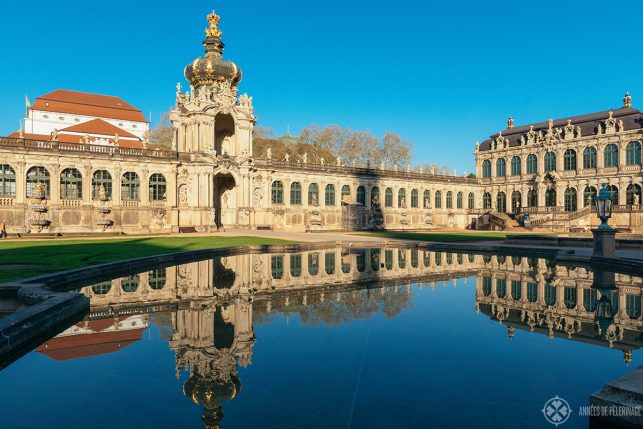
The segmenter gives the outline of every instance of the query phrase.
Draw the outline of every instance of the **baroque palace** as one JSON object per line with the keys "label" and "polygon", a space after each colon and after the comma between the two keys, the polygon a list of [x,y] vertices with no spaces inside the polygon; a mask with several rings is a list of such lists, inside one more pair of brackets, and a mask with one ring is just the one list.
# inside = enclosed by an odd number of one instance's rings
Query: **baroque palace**
{"label": "baroque palace", "polygon": [[527,227],[566,230],[596,226],[592,200],[602,183],[607,182],[615,197],[614,225],[625,230],[641,231],[641,136],[642,116],[627,94],[621,109],[518,127],[509,119],[508,128],[475,147],[477,178],[440,175],[419,169],[394,170],[343,165],[339,159],[311,163],[306,159],[273,159],[269,149],[264,159],[253,157],[253,129],[256,122],[251,96],[237,93],[242,74],[238,65],[224,59],[218,14],[208,14],[204,56],[186,65],[185,76],[191,86],[184,92],[178,83],[175,104],[170,116],[174,132],[172,147],[162,149],[149,144],[149,124],[139,110],[117,97],[58,90],[40,97],[29,108],[21,129],[0,141],[0,217],[10,234],[43,233],[141,233],[215,231],[226,227],[296,231],[355,229],[413,229],[450,228],[498,229]]}

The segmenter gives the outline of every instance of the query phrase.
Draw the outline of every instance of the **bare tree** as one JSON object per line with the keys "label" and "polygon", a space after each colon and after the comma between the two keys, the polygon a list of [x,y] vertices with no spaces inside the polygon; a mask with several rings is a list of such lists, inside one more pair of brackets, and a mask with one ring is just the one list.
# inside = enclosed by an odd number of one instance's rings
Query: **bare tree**
{"label": "bare tree", "polygon": [[171,149],[174,136],[174,130],[172,125],[169,119],[169,112],[167,112],[162,115],[161,120],[156,126],[150,130],[150,146],[166,149]]}
{"label": "bare tree", "polygon": [[387,132],[385,136],[382,139],[381,144],[382,160],[388,168],[392,168],[396,166],[402,168],[410,163],[411,157],[411,153],[410,142],[402,140],[398,135],[392,132]]}

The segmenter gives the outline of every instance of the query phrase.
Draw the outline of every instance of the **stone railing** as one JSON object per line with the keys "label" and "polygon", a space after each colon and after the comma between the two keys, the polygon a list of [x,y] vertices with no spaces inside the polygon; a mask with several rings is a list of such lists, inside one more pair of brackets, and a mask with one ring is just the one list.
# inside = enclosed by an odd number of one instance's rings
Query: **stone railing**
{"label": "stone railing", "polygon": [[539,206],[535,207],[525,207],[521,208],[521,212],[523,213],[536,214],[542,214],[557,213],[562,211],[563,209],[562,207],[556,206],[551,207],[547,206]]}
{"label": "stone railing", "polygon": [[166,207],[167,203],[167,201],[165,200],[161,200],[157,201],[152,201],[150,202],[150,206],[153,208],[161,208]]}
{"label": "stone railing", "polygon": [[82,200],[78,199],[62,199],[59,204],[63,207],[81,207],[82,203]]}
{"label": "stone railing", "polygon": [[5,147],[22,148],[28,150],[38,150],[63,152],[84,153],[97,155],[120,156],[129,156],[159,158],[168,159],[174,159],[178,158],[178,153],[174,151],[132,148],[126,148],[115,146],[97,145],[82,143],[70,143],[41,140],[35,140],[5,137],[0,137],[0,148]]}
{"label": "stone railing", "polygon": [[139,207],[139,201],[122,201],[120,205],[124,208],[135,208]]}
{"label": "stone railing", "polygon": [[15,198],[0,198],[0,206],[11,206],[15,204]]}

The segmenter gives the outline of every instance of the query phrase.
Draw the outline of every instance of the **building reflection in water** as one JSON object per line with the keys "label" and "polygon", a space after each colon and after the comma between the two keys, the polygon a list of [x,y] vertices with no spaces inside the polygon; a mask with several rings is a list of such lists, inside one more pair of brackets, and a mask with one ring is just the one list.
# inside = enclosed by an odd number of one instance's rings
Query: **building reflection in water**
{"label": "building reflection in water", "polygon": [[237,368],[251,365],[255,336],[253,326],[269,320],[276,314],[296,314],[307,324],[338,324],[380,313],[392,318],[412,305],[412,283],[422,287],[448,286],[458,278],[476,277],[475,309],[506,325],[509,338],[514,337],[516,329],[623,350],[626,363],[631,360],[632,352],[641,346],[641,279],[607,272],[592,272],[589,268],[557,266],[546,260],[518,257],[492,256],[423,251],[416,248],[357,249],[339,249],[287,254],[250,254],[219,258],[152,270],[84,288],[83,292],[91,298],[91,311],[87,319],[42,345],[38,350],[56,359],[70,359],[101,353],[111,353],[140,339],[142,330],[151,322],[159,326],[175,353],[177,378],[184,371],[189,374],[184,386],[184,395],[203,408],[203,420],[206,428],[219,428],[223,417],[222,403],[235,398],[242,387]]}

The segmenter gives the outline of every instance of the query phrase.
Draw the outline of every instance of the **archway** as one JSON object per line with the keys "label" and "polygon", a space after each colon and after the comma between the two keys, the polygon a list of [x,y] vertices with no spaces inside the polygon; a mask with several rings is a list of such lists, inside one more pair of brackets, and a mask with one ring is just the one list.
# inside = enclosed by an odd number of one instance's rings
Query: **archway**
{"label": "archway", "polygon": [[234,225],[236,222],[235,218],[237,205],[235,191],[236,182],[232,174],[218,174],[214,176],[214,182],[213,186],[214,192],[214,223],[219,230],[227,226]]}
{"label": "archway", "polygon": [[215,148],[217,155],[224,155],[237,156],[236,149],[232,143],[235,132],[235,125],[233,117],[228,114],[218,113],[215,118]]}

